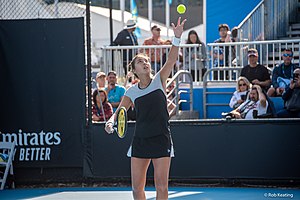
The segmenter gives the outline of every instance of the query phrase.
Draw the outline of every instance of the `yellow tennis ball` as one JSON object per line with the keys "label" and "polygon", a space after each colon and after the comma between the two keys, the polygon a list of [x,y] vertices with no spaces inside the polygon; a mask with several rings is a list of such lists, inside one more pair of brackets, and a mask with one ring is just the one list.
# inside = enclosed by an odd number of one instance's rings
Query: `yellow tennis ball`
{"label": "yellow tennis ball", "polygon": [[177,7],[177,12],[180,14],[184,14],[186,10],[186,9],[185,5],[181,4],[180,3]]}

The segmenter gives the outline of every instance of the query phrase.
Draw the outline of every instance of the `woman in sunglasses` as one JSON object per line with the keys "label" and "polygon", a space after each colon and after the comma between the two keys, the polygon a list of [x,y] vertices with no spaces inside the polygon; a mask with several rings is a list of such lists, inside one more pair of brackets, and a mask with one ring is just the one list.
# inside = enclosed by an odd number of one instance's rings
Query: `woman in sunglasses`
{"label": "woman in sunglasses", "polygon": [[246,77],[241,76],[240,78],[239,76],[236,87],[236,91],[234,92],[229,104],[230,107],[234,109],[238,107],[240,105],[246,100],[248,92],[251,87],[251,83],[249,81]]}
{"label": "woman in sunglasses", "polygon": [[298,68],[294,70],[293,74],[293,78],[290,83],[286,90],[283,94],[282,97],[285,103],[285,107],[277,113],[277,116],[280,118],[300,118],[300,68]]}

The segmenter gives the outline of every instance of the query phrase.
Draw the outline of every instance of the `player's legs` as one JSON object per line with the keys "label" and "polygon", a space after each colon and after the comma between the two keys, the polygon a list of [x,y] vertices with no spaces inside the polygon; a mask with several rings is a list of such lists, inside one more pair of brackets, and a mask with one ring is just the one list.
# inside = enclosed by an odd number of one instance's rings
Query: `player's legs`
{"label": "player's legs", "polygon": [[168,198],[168,187],[169,171],[170,167],[171,159],[170,157],[161,157],[163,158],[152,159],[154,170],[154,178],[157,195],[156,198],[158,200],[167,200]]}
{"label": "player's legs", "polygon": [[146,199],[146,198],[144,190],[146,182],[146,178],[147,170],[151,160],[149,159],[145,159],[133,157],[131,159],[131,173],[132,185],[133,195],[134,199],[138,200],[142,200]]}

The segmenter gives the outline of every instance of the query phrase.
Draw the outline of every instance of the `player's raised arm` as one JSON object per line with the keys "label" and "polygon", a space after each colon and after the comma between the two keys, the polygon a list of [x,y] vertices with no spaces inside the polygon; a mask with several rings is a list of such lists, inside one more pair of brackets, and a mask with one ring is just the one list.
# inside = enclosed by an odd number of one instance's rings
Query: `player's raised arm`
{"label": "player's raised arm", "polygon": [[173,22],[172,25],[174,33],[174,36],[172,42],[172,46],[167,58],[167,60],[162,69],[161,70],[160,75],[162,83],[163,83],[166,81],[170,74],[175,64],[178,57],[179,47],[181,39],[181,36],[183,32],[183,28],[186,21],[186,19],[184,19],[181,23],[181,17],[179,17],[177,22],[176,27]]}

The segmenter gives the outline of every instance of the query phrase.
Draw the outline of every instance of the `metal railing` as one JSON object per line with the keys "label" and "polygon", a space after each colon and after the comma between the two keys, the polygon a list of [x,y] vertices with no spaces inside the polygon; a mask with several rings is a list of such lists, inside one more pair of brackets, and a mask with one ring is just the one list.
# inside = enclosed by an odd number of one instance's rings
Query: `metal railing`
{"label": "metal railing", "polygon": [[[209,43],[207,46],[210,55],[209,60],[209,69],[215,68],[238,67],[242,67],[248,64],[247,52],[249,48],[253,48],[257,49],[259,54],[259,58],[258,62],[272,70],[274,67],[282,62],[282,50],[285,48],[290,48],[294,53],[294,58],[293,62],[299,65],[299,53],[300,39],[295,39],[293,40],[277,40],[261,41],[245,42],[223,43]],[[229,73],[222,70],[218,72],[216,71],[214,76],[208,76],[210,80],[222,81],[229,80],[236,80],[237,76],[233,72],[228,74]],[[222,52],[218,51],[219,49],[223,49]],[[222,53],[222,57],[220,56]]]}
{"label": "metal railing", "polygon": [[[237,75],[238,77],[242,68],[243,67],[230,67],[226,68],[215,68],[209,69],[204,75],[203,80],[203,118],[206,119],[207,117],[207,106],[225,106],[229,104],[229,102],[225,103],[207,103],[207,95],[210,94],[232,94],[232,92],[208,92],[207,90],[208,82],[215,82],[213,81],[209,81],[207,77],[213,72],[215,71],[219,72],[221,71],[223,72],[237,71]],[[227,83],[231,82],[232,83],[236,83],[236,81],[234,80],[228,80]]]}
{"label": "metal railing", "polygon": [[249,41],[266,40],[264,39],[270,40],[277,39],[280,37],[285,36],[288,30],[290,22],[295,22],[297,17],[298,7],[299,3],[298,0],[262,0],[248,15],[238,26],[238,33],[240,41]]}
{"label": "metal railing", "polygon": [[[100,55],[103,59],[103,61],[100,65],[100,70],[106,73],[112,70],[116,71],[119,77],[125,76],[125,68],[126,66],[126,71],[130,70],[127,65],[137,53],[145,53],[149,55],[152,55],[152,59],[151,63],[152,67],[154,73],[158,72],[165,62],[170,50],[171,45],[142,45],[140,46],[105,46],[100,49]],[[173,77],[177,71],[181,70],[185,70],[198,72],[203,71],[199,69],[206,68],[206,64],[207,58],[201,52],[201,44],[186,44],[179,46],[181,47],[178,55],[178,59],[174,68],[172,72]],[[202,81],[202,73],[195,73],[193,80],[196,82]]]}
{"label": "metal railing", "polygon": [[[183,103],[189,103],[189,111],[192,112],[193,110],[193,85],[192,76],[188,71],[184,70],[180,70],[172,77],[166,85],[166,89],[167,88],[172,84],[175,82],[175,86],[172,90],[171,89],[167,95],[167,99],[171,100],[170,101],[168,105],[168,106],[172,103],[176,104],[175,105],[175,107],[169,112],[172,113],[176,108],[176,115],[178,115],[179,111],[180,104]],[[182,90],[178,87],[182,84],[188,84],[189,86],[189,92],[188,90],[189,96],[189,100],[181,100],[180,98],[180,94],[184,93],[188,93],[187,92],[186,90]],[[172,94],[174,94],[174,97],[172,97]],[[183,77],[186,76],[188,77]],[[171,97],[172,99],[169,98]]]}
{"label": "metal railing", "polygon": [[[249,48],[254,48],[258,50],[259,56],[258,62],[272,70],[274,67],[282,62],[282,50],[285,48],[290,48],[294,53],[294,63],[299,64],[299,53],[300,39],[295,39],[291,40],[276,40],[262,41],[242,42],[220,43],[209,43],[206,47],[206,51],[208,56],[203,59],[195,59],[192,57],[196,54],[201,57],[201,52],[199,49],[200,45],[191,45],[189,44],[181,45],[180,51],[176,65],[171,73],[173,77],[178,70],[186,70],[190,73],[194,74],[193,76],[194,84],[200,85],[203,80],[202,69],[206,68],[206,70],[214,68],[242,67],[248,64],[247,52]],[[100,70],[106,73],[111,70],[115,70],[120,78],[125,76],[125,71],[123,68],[123,61],[128,64],[131,60],[131,57],[140,52],[152,51],[155,55],[154,66],[155,66],[153,72],[156,73],[162,66],[170,50],[170,45],[155,46],[108,46],[100,49],[100,54],[102,55],[103,61],[100,65]],[[235,69],[230,71],[227,70],[212,70],[207,77],[209,80],[220,81],[235,81],[238,77]],[[160,62],[155,61],[159,57]],[[161,52],[158,54],[155,52]],[[128,66],[126,66],[128,71]]]}

